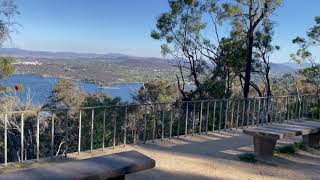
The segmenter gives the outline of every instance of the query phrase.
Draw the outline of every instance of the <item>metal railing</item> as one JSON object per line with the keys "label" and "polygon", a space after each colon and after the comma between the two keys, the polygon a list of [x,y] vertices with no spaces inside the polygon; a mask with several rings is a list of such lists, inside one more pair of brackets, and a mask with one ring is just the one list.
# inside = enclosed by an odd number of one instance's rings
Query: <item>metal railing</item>
{"label": "metal railing", "polygon": [[282,123],[287,121],[305,118],[310,118],[314,119],[320,117],[317,113],[318,97],[315,95],[303,95],[299,96],[262,97],[243,99],[226,99],[212,100],[190,101],[167,103],[142,104],[135,104],[115,106],[107,106],[85,107],[78,109],[50,110],[32,111],[19,111],[3,113],[0,118],[1,118],[3,137],[2,141],[3,155],[1,152],[0,157],[5,167],[9,162],[24,162],[25,160],[34,159],[38,162],[40,158],[49,157],[53,158],[65,154],[84,151],[92,151],[99,148],[103,150],[108,147],[113,147],[120,145],[153,142],[157,139],[186,137],[190,135],[199,134],[236,128],[237,129],[252,126],[262,126],[267,123]]}

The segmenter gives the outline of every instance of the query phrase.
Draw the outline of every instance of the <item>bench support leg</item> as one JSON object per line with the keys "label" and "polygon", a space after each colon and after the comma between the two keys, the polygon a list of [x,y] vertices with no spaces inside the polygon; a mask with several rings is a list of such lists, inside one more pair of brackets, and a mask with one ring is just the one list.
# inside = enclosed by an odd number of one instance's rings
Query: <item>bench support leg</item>
{"label": "bench support leg", "polygon": [[107,179],[110,180],[125,180],[125,175],[124,175],[122,176],[121,176],[113,178]]}
{"label": "bench support leg", "polygon": [[304,143],[309,146],[313,147],[314,146],[320,146],[320,133],[316,133],[316,134],[303,135],[303,143]]}
{"label": "bench support leg", "polygon": [[253,137],[254,145],[254,150],[257,155],[262,156],[272,156],[276,145],[277,140],[275,139],[262,137],[256,136]]}

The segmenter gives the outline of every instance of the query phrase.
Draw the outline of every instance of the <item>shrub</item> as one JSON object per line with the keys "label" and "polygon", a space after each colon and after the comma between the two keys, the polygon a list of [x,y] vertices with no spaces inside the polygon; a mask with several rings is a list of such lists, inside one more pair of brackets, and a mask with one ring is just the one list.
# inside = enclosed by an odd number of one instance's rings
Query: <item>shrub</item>
{"label": "shrub", "polygon": [[279,147],[275,149],[275,153],[291,154],[293,154],[300,150],[305,150],[306,148],[306,146],[301,142],[297,143],[296,141],[294,144],[287,145],[280,147]]}
{"label": "shrub", "polygon": [[253,163],[257,162],[256,155],[252,153],[246,153],[239,155],[240,162],[241,161],[246,162]]}

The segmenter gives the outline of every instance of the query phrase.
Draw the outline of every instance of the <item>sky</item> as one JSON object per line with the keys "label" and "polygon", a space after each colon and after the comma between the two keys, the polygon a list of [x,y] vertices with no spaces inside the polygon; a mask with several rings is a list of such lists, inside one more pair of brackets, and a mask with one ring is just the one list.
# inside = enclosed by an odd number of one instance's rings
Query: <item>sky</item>
{"label": "sky", "polygon": [[[15,16],[15,21],[21,25],[16,27],[17,32],[12,33],[12,42],[6,43],[5,47],[11,47],[32,50],[74,52],[97,53],[120,53],[137,56],[144,56],[161,57],[161,52],[160,47],[161,43],[150,38],[150,33],[155,27],[156,20],[159,15],[169,9],[167,0],[15,0],[21,15]],[[290,58],[289,54],[295,51],[295,47],[291,42],[294,37],[304,35],[306,31],[314,24],[314,17],[320,14],[320,0],[283,0],[283,4],[276,12],[272,19],[275,23],[275,29],[274,44],[279,45],[282,49],[271,57],[273,62],[287,62]]]}

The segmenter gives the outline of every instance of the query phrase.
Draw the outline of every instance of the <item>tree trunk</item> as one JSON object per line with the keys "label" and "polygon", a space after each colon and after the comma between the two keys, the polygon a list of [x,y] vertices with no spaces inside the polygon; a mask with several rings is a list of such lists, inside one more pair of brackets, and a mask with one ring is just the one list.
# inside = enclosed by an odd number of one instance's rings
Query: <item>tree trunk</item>
{"label": "tree trunk", "polygon": [[272,96],[271,89],[271,85],[269,77],[269,72],[266,73],[267,88],[267,97],[268,97]]}
{"label": "tree trunk", "polygon": [[244,88],[243,90],[244,98],[248,98],[250,87],[251,74],[252,68],[252,62],[253,44],[254,39],[253,36],[253,30],[249,30],[247,38],[248,38],[248,44],[246,58],[245,78],[244,81]]}

